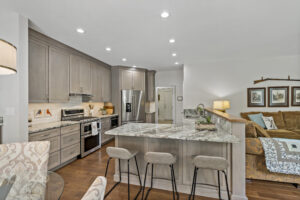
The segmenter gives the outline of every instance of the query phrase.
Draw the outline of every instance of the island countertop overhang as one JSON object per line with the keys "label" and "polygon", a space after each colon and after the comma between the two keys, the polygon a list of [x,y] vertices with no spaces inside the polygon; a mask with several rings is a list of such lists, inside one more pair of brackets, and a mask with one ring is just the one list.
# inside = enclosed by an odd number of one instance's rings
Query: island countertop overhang
{"label": "island countertop overhang", "polygon": [[105,134],[110,135],[118,136],[139,137],[151,138],[162,139],[171,139],[187,141],[199,141],[208,142],[231,143],[238,143],[240,142],[239,138],[229,133],[222,130],[212,131],[202,131],[196,130],[192,123],[179,125],[173,124],[162,124],[140,123],[129,123],[116,128],[105,132]]}

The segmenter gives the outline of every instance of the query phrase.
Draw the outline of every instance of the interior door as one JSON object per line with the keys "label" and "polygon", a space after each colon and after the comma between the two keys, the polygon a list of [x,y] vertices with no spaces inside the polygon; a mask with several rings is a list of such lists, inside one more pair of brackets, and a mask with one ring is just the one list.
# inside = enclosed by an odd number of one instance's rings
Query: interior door
{"label": "interior door", "polygon": [[163,88],[158,90],[158,119],[162,121],[168,121],[173,120],[173,89],[171,88]]}

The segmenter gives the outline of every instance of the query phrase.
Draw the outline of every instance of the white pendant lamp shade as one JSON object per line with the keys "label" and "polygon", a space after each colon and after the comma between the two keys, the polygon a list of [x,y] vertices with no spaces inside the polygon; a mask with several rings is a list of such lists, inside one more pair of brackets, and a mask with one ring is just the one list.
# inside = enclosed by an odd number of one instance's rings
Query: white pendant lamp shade
{"label": "white pendant lamp shade", "polygon": [[10,43],[0,39],[0,75],[5,75],[14,74],[17,72],[16,67],[17,56],[16,53],[16,47],[11,44]]}

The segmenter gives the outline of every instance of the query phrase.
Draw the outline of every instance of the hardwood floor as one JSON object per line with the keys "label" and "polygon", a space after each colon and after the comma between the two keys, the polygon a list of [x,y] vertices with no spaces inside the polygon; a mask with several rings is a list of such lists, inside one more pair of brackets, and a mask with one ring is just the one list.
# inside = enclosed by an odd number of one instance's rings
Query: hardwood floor
{"label": "hardwood floor", "polygon": [[[114,142],[111,142],[106,145],[96,152],[82,159],[77,160],[70,164],[56,171],[59,174],[64,178],[65,186],[63,194],[61,198],[63,200],[73,200],[80,199],[84,194],[97,176],[104,176],[106,164],[108,157],[105,150],[107,146],[114,146]],[[289,184],[278,183],[263,181],[247,181],[247,195],[249,200],[300,200],[300,189],[295,188],[293,185]],[[105,199],[112,200],[127,199],[127,185],[122,183]],[[168,191],[153,189],[150,194],[148,200],[167,200],[172,199],[172,193]],[[108,173],[108,182],[107,189],[112,187],[114,183],[112,178],[114,170],[114,160],[112,160]],[[132,199],[138,191],[139,187],[131,184],[131,193]],[[196,200],[212,200],[212,198],[202,197],[197,196]],[[180,199],[187,199],[188,195],[184,194],[180,194]]]}

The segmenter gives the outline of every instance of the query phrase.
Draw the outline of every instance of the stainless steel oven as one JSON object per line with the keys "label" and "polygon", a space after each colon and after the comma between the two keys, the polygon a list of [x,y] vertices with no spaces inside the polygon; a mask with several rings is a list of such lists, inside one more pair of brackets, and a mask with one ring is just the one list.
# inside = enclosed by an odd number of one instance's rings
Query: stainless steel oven
{"label": "stainless steel oven", "polygon": [[119,121],[118,123],[119,119],[118,116],[113,116],[115,117],[111,117],[111,129],[118,127]]}
{"label": "stainless steel oven", "polygon": [[81,157],[83,157],[93,152],[101,147],[101,120],[97,120],[96,122],[97,124],[98,134],[96,135],[92,135],[92,122],[82,123],[81,126]]}

